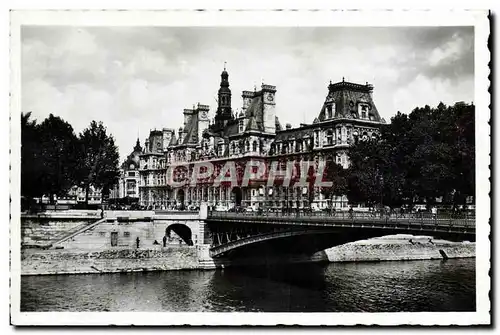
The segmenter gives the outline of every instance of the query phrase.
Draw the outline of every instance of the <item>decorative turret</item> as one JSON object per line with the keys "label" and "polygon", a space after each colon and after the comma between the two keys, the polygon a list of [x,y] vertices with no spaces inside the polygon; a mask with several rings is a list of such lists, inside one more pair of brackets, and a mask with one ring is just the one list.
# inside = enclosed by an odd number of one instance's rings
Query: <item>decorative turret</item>
{"label": "decorative turret", "polygon": [[233,119],[231,105],[231,91],[229,88],[228,73],[224,65],[224,69],[221,75],[221,80],[220,87],[218,93],[218,107],[216,112],[215,121],[217,128],[221,129],[228,123],[226,122]]}
{"label": "decorative turret", "polygon": [[136,144],[134,148],[134,152],[138,152],[138,153],[142,152],[142,148],[140,144],[139,138],[137,138]]}

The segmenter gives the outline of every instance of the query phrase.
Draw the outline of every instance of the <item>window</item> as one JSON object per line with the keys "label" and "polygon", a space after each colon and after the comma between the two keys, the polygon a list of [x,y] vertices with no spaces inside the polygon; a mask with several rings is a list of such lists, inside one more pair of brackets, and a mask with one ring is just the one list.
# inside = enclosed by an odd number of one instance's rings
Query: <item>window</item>
{"label": "window", "polygon": [[243,120],[239,120],[239,132],[243,132],[244,123]]}
{"label": "window", "polygon": [[297,152],[301,152],[302,150],[302,141],[300,140],[299,139],[296,143],[295,151]]}
{"label": "window", "polygon": [[333,145],[333,134],[332,130],[328,130],[327,135],[327,145]]}
{"label": "window", "polygon": [[327,114],[326,118],[328,119],[332,118],[332,108],[330,104],[328,107],[327,105]]}
{"label": "window", "polygon": [[129,177],[135,177],[135,172],[133,171],[129,171],[128,174]]}
{"label": "window", "polygon": [[117,246],[118,242],[118,232],[111,232],[111,244],[112,248],[113,246]]}
{"label": "window", "polygon": [[253,141],[253,145],[252,146],[253,152],[256,152],[257,150],[257,142],[255,141]]}

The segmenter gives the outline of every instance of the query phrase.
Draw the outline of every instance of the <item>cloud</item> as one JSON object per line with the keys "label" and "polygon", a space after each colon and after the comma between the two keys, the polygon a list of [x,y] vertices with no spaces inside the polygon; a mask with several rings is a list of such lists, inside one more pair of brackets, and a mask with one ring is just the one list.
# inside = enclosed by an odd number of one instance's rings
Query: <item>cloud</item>
{"label": "cloud", "polygon": [[252,90],[263,82],[277,86],[277,113],[282,123],[312,122],[319,112],[326,95],[329,81],[347,80],[362,83],[369,82],[375,85],[374,96],[378,109],[387,120],[397,111],[408,112],[417,106],[425,104],[436,105],[441,101],[449,103],[460,100],[473,100],[473,29],[469,27],[357,28],[243,28],[107,27],[36,27],[24,26],[22,30],[22,109],[33,113],[40,121],[51,113],[62,117],[73,125],[76,132],[80,132],[93,120],[102,121],[117,140],[122,158],[126,157],[135,143],[139,132],[142,141],[150,129],[168,127],[178,129],[183,123],[182,110],[199,102],[210,104],[212,117],[216,108],[215,98],[218,90],[223,63],[227,60],[233,109],[241,108],[241,90]]}

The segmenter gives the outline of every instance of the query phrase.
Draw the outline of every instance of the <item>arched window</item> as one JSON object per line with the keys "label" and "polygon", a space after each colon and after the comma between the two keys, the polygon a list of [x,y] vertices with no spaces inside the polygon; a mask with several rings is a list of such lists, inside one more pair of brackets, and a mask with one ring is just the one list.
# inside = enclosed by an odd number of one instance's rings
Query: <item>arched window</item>
{"label": "arched window", "polygon": [[246,142],[246,152],[249,152],[250,150],[250,145],[248,139]]}
{"label": "arched window", "polygon": [[253,141],[252,148],[254,153],[255,152],[257,151],[257,141]]}

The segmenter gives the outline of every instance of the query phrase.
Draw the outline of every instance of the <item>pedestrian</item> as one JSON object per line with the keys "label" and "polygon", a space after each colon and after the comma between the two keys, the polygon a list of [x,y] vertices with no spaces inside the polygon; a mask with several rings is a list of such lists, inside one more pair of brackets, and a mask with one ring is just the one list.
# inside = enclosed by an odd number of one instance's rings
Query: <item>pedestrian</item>
{"label": "pedestrian", "polygon": [[166,235],[164,235],[163,240],[163,247],[166,247],[166,243],[167,239]]}
{"label": "pedestrian", "polygon": [[100,214],[102,220],[104,217],[104,211],[102,207],[101,208],[101,213]]}
{"label": "pedestrian", "polygon": [[434,205],[431,209],[431,211],[433,219],[437,219],[437,209]]}
{"label": "pedestrian", "polygon": [[350,218],[353,218],[353,208],[351,205],[349,209],[349,214]]}
{"label": "pedestrian", "polygon": [[140,239],[138,236],[136,239],[136,248],[139,248],[140,244]]}

